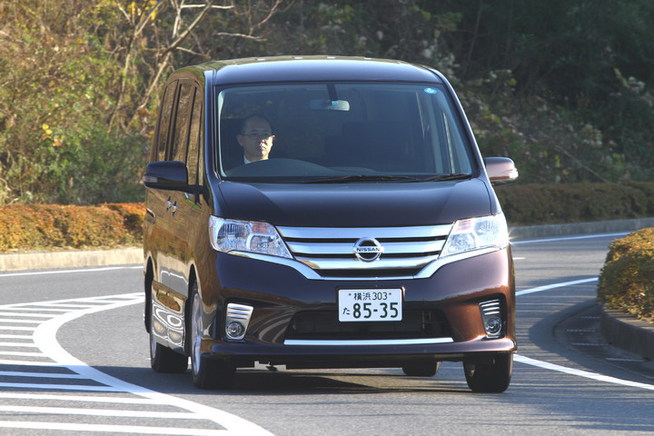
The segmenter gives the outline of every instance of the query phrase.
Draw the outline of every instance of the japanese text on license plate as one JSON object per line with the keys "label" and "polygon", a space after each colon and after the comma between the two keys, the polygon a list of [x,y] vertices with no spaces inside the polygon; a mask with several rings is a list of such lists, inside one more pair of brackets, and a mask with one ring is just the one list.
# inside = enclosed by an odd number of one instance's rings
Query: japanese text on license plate
{"label": "japanese text on license plate", "polygon": [[362,289],[343,289],[338,292],[339,314],[339,321],[344,322],[371,321],[402,321],[402,289],[376,289],[372,290]]}

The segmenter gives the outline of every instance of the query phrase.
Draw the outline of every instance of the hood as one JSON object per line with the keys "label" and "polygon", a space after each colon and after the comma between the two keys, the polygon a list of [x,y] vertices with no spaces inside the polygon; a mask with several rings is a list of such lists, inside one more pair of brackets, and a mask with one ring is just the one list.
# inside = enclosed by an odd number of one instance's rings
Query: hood
{"label": "hood", "polygon": [[378,227],[447,224],[459,219],[491,214],[493,203],[487,187],[481,180],[475,178],[463,181],[398,183],[394,182],[331,184],[290,184],[246,183],[226,181],[220,183],[215,213],[223,218],[263,221],[279,226],[342,227]]}

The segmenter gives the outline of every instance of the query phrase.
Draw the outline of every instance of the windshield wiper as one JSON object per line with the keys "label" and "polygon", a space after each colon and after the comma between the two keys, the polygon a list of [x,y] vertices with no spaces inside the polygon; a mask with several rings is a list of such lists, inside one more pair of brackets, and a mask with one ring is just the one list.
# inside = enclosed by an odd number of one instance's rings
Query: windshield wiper
{"label": "windshield wiper", "polygon": [[304,183],[338,183],[361,182],[376,182],[380,181],[385,182],[391,181],[408,182],[428,182],[437,181],[460,180],[466,179],[471,177],[471,175],[467,173],[455,173],[451,174],[443,174],[424,178],[399,175],[353,175],[334,177],[327,177],[310,180],[308,180]]}
{"label": "windshield wiper", "polygon": [[426,181],[441,181],[456,180],[460,180],[467,179],[471,177],[471,174],[467,173],[454,173],[450,174],[443,174],[423,179],[421,180]]}
{"label": "windshield wiper", "polygon": [[329,177],[307,180],[306,183],[338,183],[361,182],[395,181],[414,182],[424,181],[422,179],[408,176],[390,175],[346,175],[348,176]]}

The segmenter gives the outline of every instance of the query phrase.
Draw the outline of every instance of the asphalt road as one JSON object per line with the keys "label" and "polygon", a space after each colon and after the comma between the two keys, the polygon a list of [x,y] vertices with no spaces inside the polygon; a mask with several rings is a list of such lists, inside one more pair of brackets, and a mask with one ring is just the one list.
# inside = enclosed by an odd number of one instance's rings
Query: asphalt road
{"label": "asphalt road", "polygon": [[228,392],[205,392],[192,386],[190,375],[157,375],[149,369],[148,338],[142,326],[141,271],[137,266],[0,274],[0,434],[135,434],[271,434],[282,435],[330,434],[559,434],[651,434],[654,430],[654,372],[652,365],[605,345],[597,333],[598,319],[594,304],[596,281],[612,235],[571,239],[515,241],[514,250],[517,271],[519,351],[510,388],[504,394],[473,394],[468,390],[460,363],[444,363],[434,378],[407,377],[399,370],[339,370],[269,371],[264,368],[239,371],[235,388]]}

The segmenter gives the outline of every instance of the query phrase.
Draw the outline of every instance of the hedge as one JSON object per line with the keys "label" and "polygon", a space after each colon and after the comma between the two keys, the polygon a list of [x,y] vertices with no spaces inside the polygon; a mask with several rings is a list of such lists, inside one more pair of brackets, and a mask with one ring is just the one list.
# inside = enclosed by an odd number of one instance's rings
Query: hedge
{"label": "hedge", "polygon": [[654,323],[654,228],[647,228],[632,233],[626,237],[616,240],[610,245],[605,264],[601,272],[598,288],[598,297],[600,301],[606,303],[608,307],[626,312],[636,317]]}
{"label": "hedge", "polygon": [[114,203],[97,206],[33,205],[12,204],[0,207],[0,252],[47,249],[73,248],[110,247],[139,244],[142,239],[142,225],[145,208],[143,203],[129,204]]}
{"label": "hedge", "polygon": [[585,222],[619,219],[650,217],[654,216],[654,182],[631,182],[623,184],[595,184],[589,183],[541,185],[533,184],[497,186],[496,191],[505,214],[510,225],[528,225]]}
{"label": "hedge", "polygon": [[[112,247],[119,245],[136,245],[142,243],[142,227],[145,208],[143,203],[110,203],[97,206],[27,205],[16,204],[0,206],[0,252],[60,248]],[[654,183],[632,183],[622,184],[557,184],[553,185],[517,184],[499,186],[496,190],[510,226],[556,223],[578,222],[647,217],[654,217]]]}

